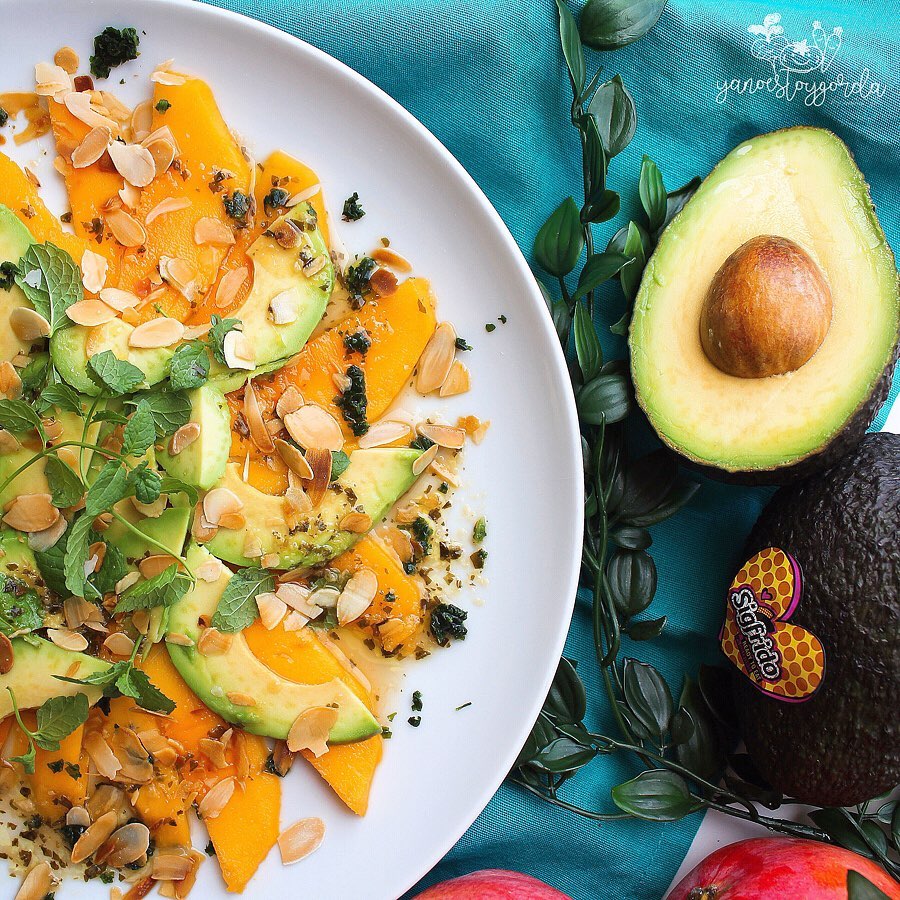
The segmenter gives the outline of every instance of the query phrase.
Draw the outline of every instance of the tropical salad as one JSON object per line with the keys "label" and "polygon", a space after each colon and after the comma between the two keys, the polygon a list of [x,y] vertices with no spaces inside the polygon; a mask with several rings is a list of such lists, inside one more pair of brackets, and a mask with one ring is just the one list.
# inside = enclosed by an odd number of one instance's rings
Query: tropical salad
{"label": "tropical salad", "polygon": [[[22,879],[18,900],[43,899],[65,875],[110,885],[114,897],[186,897],[204,860],[218,866],[228,890],[241,892],[276,842],[284,864],[297,862],[321,845],[327,824],[317,817],[281,819],[281,785],[297,756],[326,781],[347,808],[362,817],[392,718],[391,699],[374,676],[389,661],[420,658],[465,636],[467,612],[447,599],[460,585],[482,579],[486,522],[476,516],[455,534],[446,522],[466,443],[480,443],[489,425],[470,415],[448,421],[439,415],[441,399],[468,391],[467,341],[438,316],[432,288],[384,238],[364,253],[349,255],[341,239],[366,212],[357,192],[329,217],[321,185],[312,169],[281,150],[258,162],[222,118],[209,85],[166,61],[152,72],[148,97],[131,109],[108,88],[140,50],[137,30],[111,27],[96,37],[88,75],[68,46],[35,67],[34,89],[0,95],[0,144],[24,145],[45,135],[55,144],[53,167],[64,183],[69,209],[57,216],[43,201],[39,176],[0,152],[0,502],[0,853]],[[431,415],[414,414],[427,394]]]}

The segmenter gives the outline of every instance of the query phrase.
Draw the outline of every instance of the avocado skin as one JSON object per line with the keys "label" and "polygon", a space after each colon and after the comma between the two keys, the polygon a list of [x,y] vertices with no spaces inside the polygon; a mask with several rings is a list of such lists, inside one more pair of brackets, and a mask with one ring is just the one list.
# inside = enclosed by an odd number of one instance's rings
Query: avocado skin
{"label": "avocado skin", "polygon": [[803,594],[791,621],[813,632],[825,647],[825,675],[819,690],[805,702],[789,703],[769,698],[731,667],[733,695],[744,741],[758,768],[774,787],[803,802],[825,806],[850,806],[884,793],[900,781],[900,585],[900,435],[883,433],[868,435],[852,454],[824,474],[778,490],[751,531],[743,559],[773,545],[786,550],[799,561],[803,575]]}

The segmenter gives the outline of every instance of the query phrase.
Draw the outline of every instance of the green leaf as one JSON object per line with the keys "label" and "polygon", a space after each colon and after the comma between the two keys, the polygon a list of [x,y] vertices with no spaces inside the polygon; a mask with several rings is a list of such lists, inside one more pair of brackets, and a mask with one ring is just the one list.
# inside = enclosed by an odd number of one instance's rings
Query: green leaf
{"label": "green leaf", "polygon": [[891,821],[891,829],[892,841],[896,848],[900,849],[900,801],[895,806]]}
{"label": "green leaf", "polygon": [[657,769],[643,771],[636,777],[612,789],[612,798],[617,807],[635,817],[652,821],[665,822],[676,821],[698,809],[700,804],[691,796],[687,783],[679,774],[666,770]]}
{"label": "green leaf", "polygon": [[890,900],[889,896],[880,889],[859,872],[851,870],[847,874],[847,892],[848,900]]}
{"label": "green leaf", "polygon": [[126,416],[116,410],[106,409],[102,409],[94,412],[92,419],[93,422],[110,422],[117,425],[122,425],[126,424],[128,420]]}
{"label": "green leaf", "polygon": [[160,493],[167,494],[181,493],[185,494],[191,506],[195,506],[199,498],[199,493],[197,488],[169,475],[163,475],[160,486]]}
{"label": "green leaf", "polygon": [[630,658],[625,660],[623,672],[624,694],[629,707],[638,719],[659,744],[662,744],[673,713],[673,701],[668,685],[660,673],[650,665]]}
{"label": "green leaf", "polygon": [[630,638],[635,641],[643,641],[655,639],[662,633],[667,622],[667,616],[655,619],[632,622],[627,626],[627,633]]}
{"label": "green leaf", "polygon": [[241,326],[241,320],[234,318],[222,318],[214,314],[211,317],[211,326],[207,335],[207,340],[210,350],[217,361],[225,367],[227,364],[224,353],[224,337],[231,331],[237,329]]}
{"label": "green leaf", "polygon": [[871,858],[873,854],[859,825],[843,810],[836,808],[826,808],[813,811],[807,814],[811,820],[837,843],[844,848]]}
{"label": "green leaf", "polygon": [[118,460],[109,460],[102,468],[89,488],[85,497],[85,517],[92,519],[101,513],[110,509],[121,500],[129,496],[132,492],[129,482],[128,471],[124,464]]}
{"label": "green leaf", "polygon": [[183,597],[192,584],[186,575],[179,573],[178,563],[173,563],[159,574],[147,580],[137,582],[121,596],[115,608],[115,613],[130,612],[139,609],[148,609],[159,606],[171,606]]}
{"label": "green leaf", "polygon": [[[583,116],[579,121],[579,126],[583,134],[585,170],[587,178],[586,191],[586,208],[598,202],[602,202],[606,187],[606,180],[608,161],[606,152],[594,118],[590,116]],[[591,220],[583,211],[581,217],[583,222]]]}
{"label": "green leaf", "polygon": [[40,416],[27,402],[20,400],[14,400],[0,399],[0,426],[8,431],[20,433],[35,430],[42,432],[42,425]]}
{"label": "green leaf", "polygon": [[[101,567],[88,578],[100,595],[114,593],[116,584],[125,576],[128,569],[126,559],[123,553],[112,543],[104,542],[106,549]],[[93,534],[90,541],[102,540],[100,535]]]}
{"label": "green leaf", "polygon": [[627,230],[623,252],[632,262],[621,270],[620,277],[623,291],[629,304],[635,299],[646,262],[644,246],[641,231],[634,222],[630,222]]}
{"label": "green leaf", "polygon": [[586,223],[599,223],[607,221],[615,217],[619,211],[621,202],[619,193],[605,188],[600,194],[591,197],[581,214],[582,221]]}
{"label": "green leaf", "polygon": [[150,406],[146,400],[141,400],[129,418],[125,426],[123,434],[123,443],[121,453],[126,456],[142,456],[154,442],[156,435],[155,425]]}
{"label": "green leaf", "polygon": [[584,685],[573,664],[567,658],[561,658],[548,695],[543,706],[544,711],[561,721],[574,724],[581,722],[586,714],[586,694]]}
{"label": "green leaf", "polygon": [[66,554],[67,543],[71,529],[70,527],[60,538],[55,545],[45,551],[35,551],[34,555],[42,578],[49,589],[58,595],[67,596],[70,592],[67,587],[64,567]]}
{"label": "green leaf", "polygon": [[232,575],[220,599],[211,624],[220,631],[232,633],[240,631],[252,624],[258,616],[258,609],[255,599],[258,594],[273,591],[275,583],[272,573],[264,569],[248,568],[239,570]]}
{"label": "green leaf", "polygon": [[80,478],[71,467],[54,455],[45,458],[45,473],[51,493],[51,503],[60,510],[76,505],[84,495],[84,486]]}
{"label": "green leaf", "polygon": [[860,826],[870,847],[875,851],[876,855],[886,855],[888,851],[888,844],[887,837],[884,832],[876,822],[869,820],[861,822]]}
{"label": "green leaf", "polygon": [[591,761],[597,755],[597,751],[590,747],[586,747],[566,736],[560,736],[541,749],[534,759],[532,763],[545,771],[558,774],[575,771]]}
{"label": "green leaf", "polygon": [[133,492],[138,502],[146,504],[154,503],[159,497],[161,493],[162,477],[158,471],[149,467],[145,460],[138,466],[131,470],[128,476],[129,493]]}
{"label": "green leaf", "polygon": [[330,481],[334,481],[347,469],[350,464],[350,459],[348,455],[342,451],[332,451],[332,464],[330,476]]}
{"label": "green leaf", "polygon": [[584,385],[577,395],[576,402],[579,416],[584,423],[595,425],[605,424],[609,425],[621,421],[627,417],[632,407],[632,391],[630,379],[623,373],[609,372],[602,373]]}
{"label": "green leaf", "polygon": [[682,740],[678,740],[675,751],[677,760],[686,768],[703,778],[714,783],[718,781],[725,767],[725,756],[712,714],[706,704],[696,683],[686,676],[679,704],[679,710],[672,722],[679,718],[689,718],[692,726],[691,733]]}
{"label": "green leaf", "polygon": [[201,342],[193,342],[181,345],[175,350],[170,365],[170,385],[173,390],[181,390],[192,389],[202,386],[207,380],[210,368],[210,362],[206,347]]}
{"label": "green leaf", "polygon": [[37,709],[37,730],[34,734],[34,740],[41,749],[52,751],[59,750],[60,742],[86,721],[89,710],[88,698],[85,694],[79,693],[73,695],[52,697],[45,702]]}
{"label": "green leaf", "polygon": [[515,763],[516,767],[529,764],[536,758],[543,748],[550,744],[559,735],[553,724],[544,713],[540,713]]}
{"label": "green leaf", "polygon": [[128,401],[137,403],[144,402],[148,404],[158,437],[166,437],[171,435],[189,421],[192,410],[190,400],[182,393],[156,391],[147,391],[135,396],[134,401]]}
{"label": "green leaf", "polygon": [[25,754],[18,756],[13,756],[9,757],[9,762],[17,762],[21,764],[26,774],[33,775],[35,771],[36,748],[33,741],[29,741],[29,749]]}
{"label": "green leaf", "polygon": [[607,577],[610,591],[617,610],[623,618],[635,616],[648,607],[652,601],[657,587],[657,571],[653,558],[642,550],[632,550],[622,549],[616,551],[610,558],[607,564]]}
{"label": "green leaf", "polygon": [[650,534],[646,529],[626,525],[616,528],[610,535],[611,539],[621,547],[625,549],[638,550],[647,550],[652,544],[652,538]]}
{"label": "green leaf", "polygon": [[556,0],[559,13],[559,29],[562,49],[572,83],[574,92],[576,96],[580,94],[585,84],[585,63],[584,54],[575,18],[563,0]]}
{"label": "green leaf", "polygon": [[622,268],[630,262],[630,257],[623,254],[609,251],[604,251],[590,256],[581,272],[577,289],[573,295],[573,299],[580,299],[620,272]]}
{"label": "green leaf", "polygon": [[51,243],[41,244],[32,244],[19,262],[16,282],[37,311],[51,324],[51,335],[70,323],[65,314],[70,305],[82,299],[84,295],[81,270],[68,253]]}
{"label": "green leaf", "polygon": [[119,396],[133,391],[145,381],[145,375],[138,367],[125,360],[120,360],[109,350],[105,350],[90,357],[88,361],[89,374],[105,392],[113,396]]}
{"label": "green leaf", "polygon": [[534,244],[534,252],[537,263],[550,274],[559,277],[564,277],[574,268],[583,249],[584,239],[578,207],[570,196],[554,211],[539,231]]}
{"label": "green leaf", "polygon": [[69,385],[62,383],[48,384],[41,390],[39,395],[35,400],[41,413],[45,412],[53,406],[62,411],[69,411],[83,417],[83,412],[78,393]]}
{"label": "green leaf", "polygon": [[0,581],[3,589],[0,593],[0,631],[9,638],[14,634],[28,633],[42,627],[44,607],[38,592],[25,583],[7,574]]}
{"label": "green leaf", "polygon": [[154,712],[168,714],[174,711],[176,704],[158,689],[144,672],[131,665],[116,679],[115,685],[121,694],[135,699],[141,708]]}
{"label": "green leaf", "polygon": [[593,321],[585,303],[578,301],[575,306],[574,325],[574,332],[576,355],[585,380],[589,381],[598,375],[603,364],[603,354]]}
{"label": "green leaf", "polygon": [[657,230],[663,223],[666,217],[667,201],[667,194],[661,173],[658,167],[652,159],[645,155],[642,162],[639,183],[639,194],[643,208],[648,218],[651,231]]}
{"label": "green leaf", "polygon": [[665,6],[666,0],[589,0],[581,16],[580,30],[583,42],[596,50],[610,50],[625,46],[639,40],[656,24]]}
{"label": "green leaf", "polygon": [[86,581],[84,568],[89,556],[88,550],[90,542],[90,535],[94,517],[98,514],[85,512],[75,520],[69,529],[66,544],[64,562],[64,579],[67,592],[78,597],[85,597],[86,591]]}
{"label": "green leaf", "polygon": [[682,209],[697,190],[702,182],[700,176],[696,176],[677,190],[668,194],[666,202],[666,212],[664,220],[657,234],[657,239],[659,235]]}
{"label": "green leaf", "polygon": [[38,354],[33,356],[32,361],[23,369],[19,373],[21,378],[24,392],[28,393],[41,391],[44,387],[51,368],[51,362],[48,354]]}
{"label": "green leaf", "polygon": [[617,156],[632,140],[636,127],[636,109],[632,95],[624,85],[620,75],[616,75],[613,79],[599,86],[594,94],[588,107],[588,112],[595,118],[601,139],[609,157]]}

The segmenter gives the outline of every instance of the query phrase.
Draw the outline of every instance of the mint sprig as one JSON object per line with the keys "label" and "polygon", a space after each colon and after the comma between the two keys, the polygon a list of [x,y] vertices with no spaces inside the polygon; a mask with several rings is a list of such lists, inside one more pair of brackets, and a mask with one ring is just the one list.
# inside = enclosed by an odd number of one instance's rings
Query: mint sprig
{"label": "mint sprig", "polygon": [[159,606],[171,606],[183,597],[192,583],[187,576],[180,574],[178,565],[174,563],[158,575],[144,581],[139,581],[124,593],[115,607],[115,613],[130,612],[140,609],[148,609]]}
{"label": "mint sprig", "polygon": [[51,335],[61,328],[71,324],[66,315],[68,307],[83,298],[82,274],[80,268],[66,251],[51,243],[31,245],[17,265],[16,283],[24,293],[36,311],[50,323]]}
{"label": "mint sprig", "polygon": [[10,695],[15,717],[19,726],[28,739],[29,749],[24,755],[9,758],[13,761],[21,763],[27,774],[34,774],[36,747],[49,751],[57,751],[61,748],[59,743],[87,720],[89,709],[88,697],[82,693],[50,698],[37,709],[37,727],[35,731],[29,730],[22,720],[13,689],[7,686]]}
{"label": "mint sprig", "polygon": [[234,573],[226,586],[212,619],[212,626],[223,632],[235,633],[248,627],[258,618],[258,609],[255,599],[258,594],[273,591],[275,584],[273,574],[265,569],[255,568],[245,568]]}

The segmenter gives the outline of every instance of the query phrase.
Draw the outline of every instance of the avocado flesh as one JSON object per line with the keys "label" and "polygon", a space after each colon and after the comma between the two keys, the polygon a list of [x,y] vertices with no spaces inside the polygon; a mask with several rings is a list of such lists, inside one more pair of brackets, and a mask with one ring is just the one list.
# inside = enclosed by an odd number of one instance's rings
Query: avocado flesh
{"label": "avocado flesh", "polygon": [[340,529],[339,523],[351,510],[362,509],[376,524],[417,479],[411,468],[422,451],[405,448],[374,448],[352,452],[350,465],[332,485],[317,509],[302,517],[294,529],[290,530],[285,518],[283,497],[265,494],[242,480],[239,465],[230,462],[218,487],[228,488],[242,500],[246,525],[239,529],[220,528],[215,537],[205,545],[215,556],[237,565],[258,566],[261,559],[245,557],[244,549],[247,544],[258,541],[264,555],[275,554],[279,559],[271,568],[288,569],[322,564],[346,551],[364,535]]}
{"label": "avocado flesh", "polygon": [[767,547],[778,547],[794,556],[802,569],[803,592],[790,621],[811,631],[823,644],[825,659],[824,680],[808,701],[787,703],[758,692],[749,679],[733,670],[734,703],[747,749],[763,776],[776,788],[801,801],[828,807],[852,806],[887,791],[900,781],[900,578],[900,436],[884,433],[868,435],[857,450],[824,474],[778,490],[764,510],[749,536],[744,559]]}
{"label": "avocado flesh", "polygon": [[[31,304],[19,287],[13,284],[9,290],[0,290],[0,320],[6,326],[0,330],[0,361],[10,361],[19,353],[28,354],[31,344],[18,339],[9,326],[9,317],[13,309],[20,307],[31,308]],[[26,227],[8,207],[0,204],[0,264],[7,262],[17,264],[35,240]]]}
{"label": "avocado flesh", "polygon": [[129,498],[116,504],[115,511],[128,521],[147,537],[141,538],[115,518],[104,533],[104,539],[118,548],[129,561],[137,561],[148,555],[154,555],[163,552],[158,545],[145,538],[149,538],[163,545],[171,554],[176,556],[181,554],[189,527],[192,510],[186,505],[167,507],[160,516],[155,518],[144,516],[136,510]]}
{"label": "avocado flesh", "polygon": [[157,461],[172,476],[202,489],[209,489],[219,480],[223,473],[229,456],[231,444],[231,415],[226,399],[220,390],[211,384],[206,384],[189,392],[188,396],[191,403],[191,421],[200,425],[200,433],[196,440],[173,457],[168,451],[169,441],[157,455]]}
{"label": "avocado flesh", "polygon": [[[875,215],[863,177],[843,142],[826,130],[795,128],[747,140],[724,158],[666,230],[646,268],[636,301],[630,336],[633,374],[638,400],[661,438],[687,459],[721,473],[745,473],[758,481],[778,481],[828,463],[859,441],[887,393],[897,351],[900,308],[895,260]],[[737,378],[723,373],[708,360],[699,341],[700,314],[711,279],[728,256],[747,241],[763,233],[785,237],[798,243],[820,267],[830,285],[833,302],[832,323],[821,346],[810,360],[794,372],[760,379]]]}
{"label": "avocado flesh", "polygon": [[[194,646],[189,647],[167,642],[166,646],[174,665],[189,686],[203,703],[227,721],[255,734],[285,740],[298,716],[308,709],[324,706],[334,706],[340,714],[327,740],[332,743],[344,743],[363,740],[381,732],[381,727],[362,701],[338,679],[315,685],[298,683],[282,678],[266,666],[255,656],[241,633],[235,633],[228,651],[217,655],[204,655]],[[168,632],[186,636],[196,644],[201,634],[199,619],[210,620],[231,577],[230,571],[224,567],[215,582],[199,580],[183,598],[169,608]],[[188,565],[193,571],[213,557],[205,548],[191,544],[186,555]],[[253,706],[237,705],[228,699],[228,694],[244,694],[256,700]]]}

